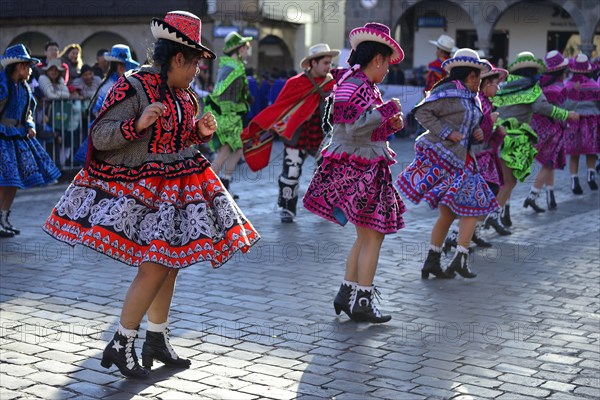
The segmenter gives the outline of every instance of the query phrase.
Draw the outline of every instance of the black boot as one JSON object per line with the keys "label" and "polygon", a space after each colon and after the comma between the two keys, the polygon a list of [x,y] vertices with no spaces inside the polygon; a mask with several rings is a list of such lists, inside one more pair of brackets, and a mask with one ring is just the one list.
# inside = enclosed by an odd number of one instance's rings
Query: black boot
{"label": "black boot", "polygon": [[595,173],[593,170],[589,170],[588,173],[588,177],[587,181],[589,186],[592,191],[596,191],[598,190],[598,186],[595,179]]}
{"label": "black boot", "polygon": [[538,196],[538,193],[533,193],[535,192],[531,191],[528,196],[525,200],[522,207],[526,208],[530,207],[537,213],[541,213],[547,211],[536,204],[536,200]]}
{"label": "black boot", "polygon": [[500,208],[491,213],[487,216],[484,222],[484,229],[489,229],[490,226],[494,228],[498,234],[503,236],[512,234],[503,224],[500,220]]}
{"label": "black boot", "polygon": [[445,272],[448,278],[451,279],[455,277],[455,273],[459,273],[462,277],[470,279],[471,278],[475,278],[477,275],[470,270],[468,266],[468,253],[457,251],[454,257]]}
{"label": "black boot", "polygon": [[10,223],[9,218],[10,214],[10,210],[3,210],[1,211],[0,212],[0,226],[5,230],[11,232],[15,235],[19,234],[20,230],[16,228]]}
{"label": "black boot", "polygon": [[351,306],[353,301],[356,294],[355,286],[349,285],[345,283],[342,283],[333,303],[336,314],[339,315],[342,311],[346,313],[348,317],[352,318],[351,313]]}
{"label": "black boot", "polygon": [[429,274],[433,274],[436,278],[444,278],[446,277],[441,267],[441,252],[437,252],[431,249],[430,248],[427,258],[421,271],[421,275],[422,279],[428,279]]}
{"label": "black boot", "polygon": [[501,219],[502,225],[505,227],[511,227],[512,225],[512,221],[510,215],[510,205],[506,204],[502,212]]}
{"label": "black boot", "polygon": [[546,194],[547,196],[547,202],[548,208],[549,210],[553,210],[557,208],[557,204],[555,198],[554,191],[552,190],[547,190]]}
{"label": "black boot", "polygon": [[114,363],[123,375],[127,377],[144,379],[148,377],[149,373],[146,369],[142,368],[139,364],[135,350],[135,340],[137,337],[137,329],[133,336],[126,336],[120,333],[119,328],[112,339],[106,347],[103,353],[101,364],[104,368],[110,368]]}
{"label": "black boot", "polygon": [[374,304],[375,298],[379,296],[379,292],[373,285],[369,289],[365,290],[357,288],[356,294],[356,298],[353,305],[351,313],[352,321],[359,322],[384,323],[392,320],[390,315],[383,316]]}
{"label": "black boot", "polygon": [[442,251],[446,254],[452,250],[453,247],[454,249],[457,245],[458,236],[458,232],[456,230],[452,230],[445,239],[444,244]]}
{"label": "black boot", "polygon": [[480,235],[480,225],[476,225],[476,227],[473,233],[471,240],[474,243],[478,246],[483,248],[487,248],[492,247],[492,244],[483,239]]}
{"label": "black boot", "polygon": [[583,191],[581,187],[579,182],[579,178],[576,176],[575,176],[571,178],[571,186],[572,192],[576,195],[582,195],[583,193]]}
{"label": "black boot", "polygon": [[188,359],[180,358],[176,353],[170,344],[168,336],[168,328],[163,332],[158,332],[146,331],[146,340],[143,345],[142,350],[142,363],[145,368],[151,368],[155,359],[160,361],[166,365],[179,368],[189,368],[192,362]]}
{"label": "black boot", "polygon": [[15,233],[6,229],[1,225],[0,226],[0,238],[7,238],[14,237],[15,235]]}

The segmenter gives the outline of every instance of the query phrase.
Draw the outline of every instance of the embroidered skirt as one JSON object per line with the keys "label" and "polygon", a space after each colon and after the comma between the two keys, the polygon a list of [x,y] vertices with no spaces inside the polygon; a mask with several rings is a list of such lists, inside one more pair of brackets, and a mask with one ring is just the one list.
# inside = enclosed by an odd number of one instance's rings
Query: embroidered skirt
{"label": "embroidered skirt", "polygon": [[6,136],[0,133],[0,186],[10,186],[24,189],[36,186],[44,185],[52,182],[59,178],[61,174],[53,161],[37,139],[29,139],[23,135],[16,135]]}
{"label": "embroidered skirt", "polygon": [[260,239],[259,235],[252,225],[246,218],[210,168],[209,162],[200,155],[168,164],[157,162],[147,163],[135,169],[121,167],[93,161],[88,168],[80,171],[57,204],[43,227],[45,231],[57,239],[72,245],[81,244],[105,254],[128,265],[137,266],[144,262],[154,262],[170,268],[183,268],[202,261],[210,261],[214,268],[219,267],[239,251],[245,252]]}
{"label": "embroidered skirt", "polygon": [[537,151],[534,146],[537,142],[537,135],[529,125],[525,123],[521,123],[515,118],[511,117],[501,122],[507,131],[501,152],[501,159],[505,161],[507,167],[512,170],[514,177],[522,182],[530,175],[533,164]]}
{"label": "embroidered skirt", "polygon": [[407,210],[397,191],[393,186],[391,172],[386,160],[381,160],[373,162],[343,153],[325,157],[314,175],[303,199],[303,203],[306,209],[323,218],[344,226],[348,221],[355,225],[375,230],[381,233],[392,233],[396,232],[405,226],[401,215]]}
{"label": "embroidered skirt", "polygon": [[536,146],[537,152],[535,159],[543,166],[551,167],[554,169],[563,169],[566,164],[566,158],[564,136],[565,123],[557,120],[536,114],[534,114],[531,121],[530,126],[536,133],[538,137],[538,142]]}
{"label": "embroidered skirt", "polygon": [[565,150],[567,155],[588,155],[600,153],[600,115],[580,115],[579,121],[569,121],[565,133]]}
{"label": "embroidered skirt", "polygon": [[441,204],[447,206],[455,214],[461,216],[477,216],[486,215],[499,207],[494,195],[483,178],[477,171],[475,161],[468,156],[464,170],[457,168],[447,163],[431,149],[424,149],[417,144],[415,148],[415,159],[404,171],[399,174],[396,184],[400,191],[413,203],[418,204],[424,199],[433,210]]}

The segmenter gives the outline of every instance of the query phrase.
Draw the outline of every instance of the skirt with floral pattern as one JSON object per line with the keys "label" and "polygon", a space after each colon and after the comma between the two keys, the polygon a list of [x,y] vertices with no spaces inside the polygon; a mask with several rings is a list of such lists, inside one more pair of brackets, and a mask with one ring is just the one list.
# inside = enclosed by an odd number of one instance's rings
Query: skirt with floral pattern
{"label": "skirt with floral pattern", "polygon": [[353,225],[369,228],[385,234],[396,232],[404,227],[402,215],[406,210],[405,206],[393,184],[391,172],[386,160],[381,160],[373,162],[343,153],[325,157],[314,175],[303,199],[303,203],[306,209],[321,217],[344,226],[349,220]]}
{"label": "skirt with floral pattern", "polygon": [[457,168],[447,163],[431,149],[424,149],[417,144],[415,148],[416,155],[413,161],[398,177],[396,184],[400,191],[411,201],[417,205],[424,199],[433,210],[441,204],[449,207],[452,212],[459,216],[477,216],[486,215],[498,208],[499,205],[493,193],[484,179],[479,173],[474,159],[468,155],[464,169]]}
{"label": "skirt with floral pattern", "polygon": [[183,268],[202,261],[210,261],[214,268],[221,266],[238,251],[247,252],[261,237],[243,214],[212,170],[208,161],[199,154],[194,157],[178,161],[167,165],[159,162],[146,163],[135,169],[120,167],[93,160],[88,168],[80,171],[59,201],[43,226],[44,230],[57,239],[71,245],[82,244],[131,266],[138,266],[145,262],[152,262],[171,268]]}

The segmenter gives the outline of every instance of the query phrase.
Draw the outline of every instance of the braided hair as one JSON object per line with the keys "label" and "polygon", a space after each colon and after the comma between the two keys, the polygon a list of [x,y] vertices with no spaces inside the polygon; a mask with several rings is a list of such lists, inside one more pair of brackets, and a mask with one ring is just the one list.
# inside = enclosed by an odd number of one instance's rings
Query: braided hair
{"label": "braided hair", "polygon": [[159,101],[163,102],[165,99],[167,91],[167,73],[169,69],[171,58],[178,53],[182,53],[186,62],[186,63],[191,62],[196,58],[201,58],[202,52],[200,51],[176,42],[164,39],[159,39],[155,44],[152,52],[147,56],[155,66],[160,67],[160,74],[161,84],[159,90]]}

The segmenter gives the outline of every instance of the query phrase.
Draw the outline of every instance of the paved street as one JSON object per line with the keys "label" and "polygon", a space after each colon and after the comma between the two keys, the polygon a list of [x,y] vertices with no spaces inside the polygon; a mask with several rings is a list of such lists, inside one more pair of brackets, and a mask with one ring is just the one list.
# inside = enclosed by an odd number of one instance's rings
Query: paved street
{"label": "paved street", "polygon": [[[503,399],[600,399],[600,227],[599,195],[588,190],[581,165],[584,196],[571,195],[568,172],[561,171],[556,176],[557,210],[538,215],[521,207],[533,177],[518,185],[512,199],[513,235],[501,238],[490,230],[484,234],[495,246],[472,254],[477,279],[420,280],[420,270],[428,249],[430,231],[437,214],[426,206],[407,204],[406,229],[385,239],[376,281],[382,295],[381,310],[394,316],[391,322],[380,325],[358,324],[336,315],[331,304],[342,278],[346,256],[355,236],[353,227],[338,227],[301,209],[296,223],[281,225],[275,209],[282,146],[275,145],[273,166],[255,175],[242,164],[232,184],[241,208],[263,236],[252,252],[239,256],[215,271],[207,265],[196,265],[180,273],[171,313],[172,343],[181,356],[192,358],[192,367],[184,371],[155,366],[148,381],[123,380],[114,365],[109,371],[100,366],[101,352],[114,331],[123,298],[136,270],[82,247],[71,248],[52,239],[39,228],[65,188],[65,184],[19,192],[13,208],[13,223],[22,229],[22,235],[0,241],[0,399],[311,399]],[[391,142],[398,154],[394,176],[412,159],[412,140],[400,139]],[[305,166],[302,188],[307,187],[313,162]],[[143,322],[137,347],[140,352],[145,326]]]}

